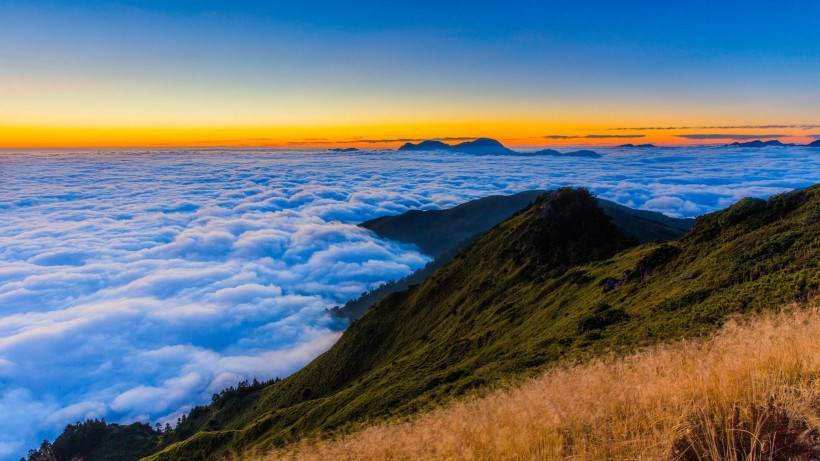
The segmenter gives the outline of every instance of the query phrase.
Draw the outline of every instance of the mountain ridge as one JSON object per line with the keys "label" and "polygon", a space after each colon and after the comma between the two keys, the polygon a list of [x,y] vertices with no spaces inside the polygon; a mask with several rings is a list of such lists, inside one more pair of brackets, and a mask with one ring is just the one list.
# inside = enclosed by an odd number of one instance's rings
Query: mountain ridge
{"label": "mountain ridge", "polygon": [[411,142],[406,143],[399,148],[398,151],[431,151],[440,150],[477,155],[493,155],[516,154],[516,152],[508,148],[498,141],[490,138],[476,138],[475,140],[467,141],[451,145],[437,140],[426,140],[415,144]]}
{"label": "mountain ridge", "polygon": [[[546,148],[530,152],[524,152],[516,151],[505,146],[497,140],[489,138],[477,138],[472,141],[467,141],[456,144],[448,144],[439,140],[426,140],[416,143],[408,142],[398,148],[397,151],[445,151],[481,155],[512,155],[535,156],[572,157],[601,158],[601,154],[593,150],[584,149],[562,152],[555,149]],[[755,148],[772,147],[820,147],[820,139],[807,144],[784,143],[777,139],[764,140],[759,139],[748,141],[736,141],[722,146],[725,147]],[[615,146],[617,148],[627,148],[638,149],[657,148],[658,146],[649,143],[639,144],[628,143]]]}
{"label": "mountain ridge", "polygon": [[407,151],[417,152],[420,151],[443,151],[461,153],[476,155],[508,155],[531,156],[581,157],[596,158],[601,157],[601,155],[591,150],[580,150],[565,152],[563,153],[553,149],[544,149],[533,152],[522,152],[516,151],[505,146],[497,140],[489,138],[476,138],[475,140],[462,142],[457,144],[448,144],[439,140],[425,140],[417,143],[407,142],[396,150],[400,152]]}
{"label": "mountain ridge", "polygon": [[[436,270],[451,260],[459,252],[482,234],[531,203],[547,190],[532,190],[509,195],[493,195],[469,201],[448,209],[436,210],[411,210],[398,215],[380,217],[361,223],[360,226],[375,232],[382,238],[414,245],[435,259],[424,267],[399,280],[387,283],[329,311],[335,315],[352,320],[358,318],[371,306],[388,295],[422,282]],[[633,209],[602,199],[597,199],[599,205],[621,230],[641,243],[656,240],[660,241],[671,240],[681,237],[694,226],[694,219],[671,218],[660,213]]]}
{"label": "mountain ridge", "polygon": [[729,147],[762,148],[763,147],[784,147],[795,146],[795,144],[788,143],[790,144],[783,143],[776,139],[767,141],[760,140],[756,140],[745,142],[741,142],[737,141],[726,145]]}

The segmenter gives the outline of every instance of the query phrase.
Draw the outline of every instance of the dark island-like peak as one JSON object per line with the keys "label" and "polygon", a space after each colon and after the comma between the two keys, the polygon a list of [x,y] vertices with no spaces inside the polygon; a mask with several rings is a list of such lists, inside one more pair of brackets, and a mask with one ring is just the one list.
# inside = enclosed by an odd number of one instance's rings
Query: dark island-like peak
{"label": "dark island-like peak", "polygon": [[623,144],[616,147],[621,148],[657,148],[657,146],[653,144],[649,143],[638,144],[626,143],[628,144]]}
{"label": "dark island-like peak", "polygon": [[476,138],[476,139],[458,143],[459,144],[448,144],[439,140],[427,140],[416,143],[409,142],[400,147],[398,151],[442,151],[460,153],[475,155],[504,155],[537,156],[574,157],[599,158],[600,154],[591,150],[578,150],[562,152],[552,149],[544,149],[533,152],[518,152],[507,147],[497,140],[489,138]]}
{"label": "dark island-like peak", "polygon": [[339,153],[354,152],[358,152],[359,150],[358,148],[352,147],[348,147],[344,148],[331,148],[327,151]]}
{"label": "dark island-like peak", "polygon": [[776,139],[767,141],[760,140],[756,140],[745,142],[734,142],[726,146],[730,147],[754,148],[773,147],[781,147],[794,146],[794,144],[789,144],[783,143]]}
{"label": "dark island-like peak", "polygon": [[578,150],[572,151],[562,152],[552,149],[545,149],[533,152],[531,155],[547,156],[562,157],[579,157],[594,158],[598,158],[603,157],[598,153],[591,150]]}
{"label": "dark island-like peak", "polygon": [[414,143],[410,142],[404,144],[397,150],[402,151],[428,151],[445,150],[449,150],[451,146],[441,141],[435,140],[425,140],[418,143]]}
{"label": "dark island-like peak", "polygon": [[438,140],[427,140],[416,143],[406,143],[397,150],[402,151],[446,151],[478,155],[486,155],[515,154],[516,152],[508,148],[498,141],[494,139],[486,138],[478,138],[473,140],[451,145]]}
{"label": "dark island-like peak", "polygon": [[498,141],[490,138],[479,138],[472,141],[467,141],[451,146],[451,150],[458,152],[480,155],[513,154],[516,152],[508,148]]}

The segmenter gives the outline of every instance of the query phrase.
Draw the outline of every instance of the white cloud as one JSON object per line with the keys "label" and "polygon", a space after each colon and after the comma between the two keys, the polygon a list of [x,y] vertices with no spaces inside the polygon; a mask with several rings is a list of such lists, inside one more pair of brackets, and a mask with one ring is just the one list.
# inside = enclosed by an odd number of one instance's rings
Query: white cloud
{"label": "white cloud", "polygon": [[807,149],[720,150],[686,148],[645,151],[608,151],[602,159],[514,158],[399,153],[379,155],[259,152],[77,153],[0,153],[0,415],[0,459],[14,459],[45,437],[52,437],[68,422],[101,415],[114,422],[135,419],[174,420],[181,410],[208,401],[210,394],[241,379],[286,376],[329,347],[339,335],[340,322],[326,314],[325,309],[424,265],[428,259],[405,246],[383,241],[354,225],[360,221],[413,208],[427,209],[450,206],[485,195],[570,185],[586,186],[599,195],[630,206],[655,210],[678,216],[692,216],[723,207],[746,195],[764,196],[820,181],[820,156]]}

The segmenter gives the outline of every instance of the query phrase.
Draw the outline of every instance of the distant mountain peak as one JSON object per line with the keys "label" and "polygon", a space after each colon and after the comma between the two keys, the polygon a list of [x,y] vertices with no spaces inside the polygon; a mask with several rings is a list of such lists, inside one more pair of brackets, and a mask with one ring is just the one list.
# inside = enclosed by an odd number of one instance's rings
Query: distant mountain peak
{"label": "distant mountain peak", "polygon": [[446,151],[471,154],[482,155],[515,154],[516,152],[508,148],[497,140],[489,138],[478,138],[473,140],[451,145],[439,140],[425,140],[418,143],[413,143],[409,142],[400,147],[398,151]]}
{"label": "distant mountain peak", "polygon": [[418,143],[407,142],[398,149],[400,151],[426,151],[445,150],[449,150],[451,146],[441,141],[435,140],[425,140]]}
{"label": "distant mountain peak", "polygon": [[457,152],[482,155],[503,154],[515,154],[516,152],[508,148],[497,140],[489,138],[478,138],[472,141],[467,141],[451,146],[450,149]]}
{"label": "distant mountain peak", "polygon": [[626,143],[628,144],[623,144],[616,147],[621,148],[656,148],[657,146],[653,144],[649,143],[638,144]]}
{"label": "distant mountain peak", "polygon": [[499,141],[491,138],[481,137],[475,139],[471,141],[466,141],[461,143],[457,145],[493,145],[500,146],[503,144]]}
{"label": "distant mountain peak", "polygon": [[578,150],[572,151],[562,152],[552,149],[544,149],[533,152],[529,155],[564,157],[575,157],[598,158],[603,157],[595,151],[589,150]]}
{"label": "distant mountain peak", "polygon": [[739,142],[737,141],[727,145],[729,147],[759,148],[766,147],[782,147],[793,146],[796,144],[789,144],[783,143],[776,139],[766,141],[760,140],[756,140],[745,142]]}
{"label": "distant mountain peak", "polygon": [[397,151],[443,151],[461,153],[476,155],[508,155],[537,156],[574,157],[578,157],[597,158],[602,156],[596,152],[591,150],[579,150],[563,152],[552,149],[544,149],[533,152],[519,152],[511,149],[503,145],[500,141],[491,138],[481,137],[473,140],[461,142],[457,144],[448,144],[439,140],[426,140],[416,143],[408,142],[401,146]]}
{"label": "distant mountain peak", "polygon": [[353,147],[346,147],[344,148],[329,148],[328,151],[332,152],[341,153],[354,152],[358,152],[360,149]]}

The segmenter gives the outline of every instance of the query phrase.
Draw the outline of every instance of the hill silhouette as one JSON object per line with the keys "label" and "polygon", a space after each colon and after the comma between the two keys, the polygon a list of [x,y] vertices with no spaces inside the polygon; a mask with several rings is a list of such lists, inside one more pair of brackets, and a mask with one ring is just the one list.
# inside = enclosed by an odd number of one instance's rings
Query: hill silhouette
{"label": "hill silhouette", "polygon": [[[494,195],[470,201],[448,209],[438,210],[411,210],[399,215],[376,218],[365,222],[360,225],[377,233],[381,237],[416,245],[426,254],[437,257],[463,242],[483,233],[533,202],[536,198],[548,192],[543,190],[531,190],[509,195]],[[670,240],[680,237],[694,225],[694,220],[668,217],[660,213],[629,208],[607,200],[596,199],[602,209],[622,231],[642,243],[655,240]]]}
{"label": "hill silhouette", "polygon": [[441,141],[433,140],[427,140],[417,143],[407,142],[397,150],[402,151],[423,151],[446,150],[450,150],[452,146]]}
{"label": "hill silhouette", "polygon": [[477,138],[477,139],[452,145],[447,144],[441,141],[433,140],[427,140],[416,144],[407,142],[397,150],[401,151],[435,151],[439,150],[463,153],[477,155],[494,155],[515,154],[516,152],[506,147],[498,141],[490,138]]}
{"label": "hill silhouette", "polygon": [[347,147],[345,148],[329,148],[328,151],[332,152],[343,153],[354,152],[358,152],[360,149],[353,147]]}
{"label": "hill silhouette", "polygon": [[732,147],[757,148],[768,147],[782,147],[795,146],[795,144],[789,144],[783,143],[778,140],[771,140],[767,141],[759,140],[752,140],[754,141],[742,142],[737,142],[737,141],[727,145],[727,146]]}
{"label": "hill silhouette", "polygon": [[[423,252],[435,258],[432,262],[404,278],[383,285],[331,310],[334,314],[350,319],[357,319],[371,306],[388,295],[408,288],[423,281],[437,269],[448,262],[461,250],[465,248],[480,235],[527,206],[547,191],[533,190],[510,195],[498,195],[481,198],[445,210],[413,210],[394,216],[385,216],[359,224],[377,233],[380,237],[415,245]],[[673,218],[658,213],[628,208],[606,200],[598,199],[599,205],[610,218],[623,232],[640,242],[671,240],[680,237],[694,226],[694,220]]]}
{"label": "hill silhouette", "polygon": [[427,140],[416,143],[409,142],[399,147],[398,151],[409,151],[413,152],[424,151],[442,151],[462,153],[476,155],[542,155],[568,157],[601,157],[601,155],[591,150],[579,150],[567,152],[561,152],[551,149],[545,149],[534,152],[518,152],[507,147],[497,140],[489,138],[478,138],[474,140],[451,145],[438,140]]}

